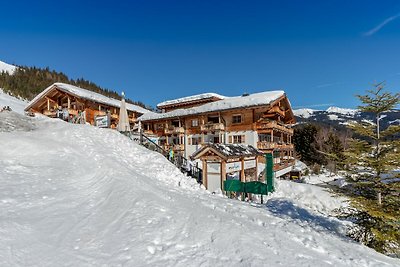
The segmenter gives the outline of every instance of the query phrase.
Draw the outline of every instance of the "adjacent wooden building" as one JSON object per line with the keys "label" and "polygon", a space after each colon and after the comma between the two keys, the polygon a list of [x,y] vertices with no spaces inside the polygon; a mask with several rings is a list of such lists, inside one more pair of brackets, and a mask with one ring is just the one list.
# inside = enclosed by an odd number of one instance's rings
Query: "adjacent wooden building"
{"label": "adjacent wooden building", "polygon": [[[114,128],[117,126],[119,118],[119,110],[121,101],[78,87],[69,84],[61,83],[54,83],[39,94],[31,101],[25,109],[25,112],[40,113],[50,117],[57,117],[71,122],[82,123],[89,123],[97,126]],[[139,106],[127,103],[126,105],[131,129],[135,127],[138,117],[150,111]]]}

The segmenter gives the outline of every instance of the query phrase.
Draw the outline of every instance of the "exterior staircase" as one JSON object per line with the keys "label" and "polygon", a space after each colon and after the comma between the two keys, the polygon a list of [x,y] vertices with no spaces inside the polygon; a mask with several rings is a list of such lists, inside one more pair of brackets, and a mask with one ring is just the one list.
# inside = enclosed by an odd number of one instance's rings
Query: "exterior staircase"
{"label": "exterior staircase", "polygon": [[170,158],[170,153],[156,143],[147,136],[141,131],[139,132],[127,132],[123,134],[129,137],[133,141],[143,146],[152,151],[158,152],[168,159],[172,163],[183,173],[197,180],[198,183],[202,184],[202,170],[198,167],[188,162],[188,159],[180,155],[176,155]]}

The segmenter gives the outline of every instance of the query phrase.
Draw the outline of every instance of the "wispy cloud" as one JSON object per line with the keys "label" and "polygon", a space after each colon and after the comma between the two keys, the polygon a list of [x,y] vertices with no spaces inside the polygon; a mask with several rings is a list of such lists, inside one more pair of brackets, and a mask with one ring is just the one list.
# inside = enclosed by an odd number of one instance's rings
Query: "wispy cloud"
{"label": "wispy cloud", "polygon": [[322,88],[334,86],[343,84],[339,82],[335,82],[333,83],[329,83],[317,85],[316,84],[315,88]]}
{"label": "wispy cloud", "polygon": [[378,32],[380,30],[387,24],[392,21],[400,17],[400,13],[398,14],[397,14],[388,18],[387,18],[382,22],[367,32],[362,35],[366,36],[371,36]]}
{"label": "wispy cloud", "polygon": [[327,103],[325,104],[314,104],[302,106],[294,106],[293,108],[297,109],[304,108],[322,107],[333,106],[336,104],[334,103]]}

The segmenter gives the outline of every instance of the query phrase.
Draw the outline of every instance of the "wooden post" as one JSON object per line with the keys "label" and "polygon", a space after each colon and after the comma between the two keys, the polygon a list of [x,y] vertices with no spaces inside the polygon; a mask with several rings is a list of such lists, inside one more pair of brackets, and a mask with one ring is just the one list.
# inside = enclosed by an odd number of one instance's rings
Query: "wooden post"
{"label": "wooden post", "polygon": [[258,156],[256,156],[255,159],[255,181],[258,181]]}
{"label": "wooden post", "polygon": [[71,107],[71,103],[70,98],[68,95],[67,102],[68,103],[67,106],[69,110]]}
{"label": "wooden post", "polygon": [[224,182],[226,179],[226,162],[227,161],[223,160],[221,162],[221,187],[222,187],[221,189],[224,193]]}
{"label": "wooden post", "polygon": [[50,101],[48,97],[47,100],[47,110],[50,110]]}
{"label": "wooden post", "polygon": [[204,158],[202,161],[202,170],[203,180],[203,184],[206,188],[207,189],[208,189],[207,180],[207,162]]}
{"label": "wooden post", "polygon": [[241,161],[241,174],[240,172],[241,177],[241,181],[244,182],[245,182],[245,178],[244,165],[244,158],[242,158]]}

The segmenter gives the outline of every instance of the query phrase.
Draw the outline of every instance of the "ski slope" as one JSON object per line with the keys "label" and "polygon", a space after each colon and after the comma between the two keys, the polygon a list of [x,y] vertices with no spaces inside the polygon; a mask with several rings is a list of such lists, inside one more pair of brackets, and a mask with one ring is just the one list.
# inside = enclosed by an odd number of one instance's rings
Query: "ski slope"
{"label": "ski slope", "polygon": [[27,102],[21,100],[13,97],[7,94],[0,88],[0,109],[4,107],[4,106],[8,106],[14,111],[18,113],[22,114],[24,113],[24,109],[27,104]]}
{"label": "ski slope", "polygon": [[1,112],[0,120],[0,266],[228,266],[399,266],[400,261],[378,253],[345,237],[343,223],[329,216],[330,211],[343,203],[340,199],[331,197],[329,193],[317,186],[280,181],[277,185],[277,192],[268,197],[267,205],[251,204],[208,193],[193,180],[186,177],[158,153],[148,151],[114,130],[97,128],[86,125],[72,125],[56,119],[40,118],[30,118],[14,112]]}

